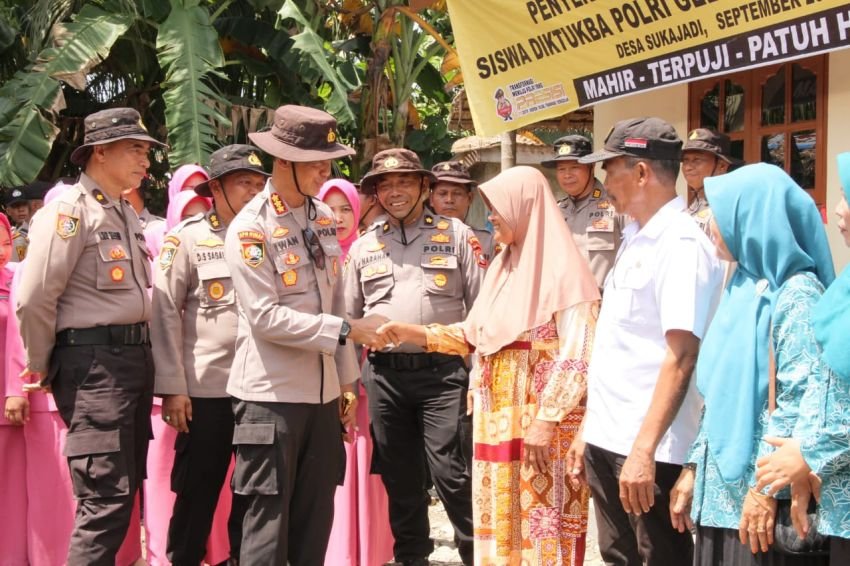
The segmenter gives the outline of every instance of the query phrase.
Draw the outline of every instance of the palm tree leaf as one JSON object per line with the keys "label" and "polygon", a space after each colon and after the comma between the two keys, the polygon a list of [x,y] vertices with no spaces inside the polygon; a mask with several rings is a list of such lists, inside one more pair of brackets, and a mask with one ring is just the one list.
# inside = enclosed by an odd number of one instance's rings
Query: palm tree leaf
{"label": "palm tree leaf", "polygon": [[105,57],[113,44],[131,25],[133,17],[125,13],[108,13],[93,5],[85,5],[73,22],[56,27],[55,45],[41,51],[35,64],[28,69],[17,73],[0,90],[0,185],[15,185],[28,183],[37,176],[48,156],[59,129],[48,119],[65,107],[60,80],[68,81],[77,88],[85,88],[84,74]]}
{"label": "palm tree leaf", "polygon": [[351,85],[329,62],[330,53],[325,47],[325,42],[316,32],[293,0],[287,0],[278,13],[282,19],[293,19],[302,31],[292,37],[293,42],[292,50],[304,56],[301,60],[301,71],[303,76],[323,80],[333,87],[326,100],[326,110],[337,118],[340,123],[347,124],[352,124],[357,121],[348,100],[348,95],[355,85]]}
{"label": "palm tree leaf", "polygon": [[159,61],[166,74],[162,86],[165,105],[165,115],[170,144],[169,161],[175,165],[187,163],[206,163],[210,153],[217,148],[216,131],[218,124],[230,125],[229,119],[215,108],[215,103],[223,104],[226,109],[228,103],[213,86],[209,79],[214,76],[223,77],[219,69],[225,64],[217,32],[210,22],[209,12],[199,6],[198,0],[171,0],[171,13],[159,27],[157,38],[157,49]]}

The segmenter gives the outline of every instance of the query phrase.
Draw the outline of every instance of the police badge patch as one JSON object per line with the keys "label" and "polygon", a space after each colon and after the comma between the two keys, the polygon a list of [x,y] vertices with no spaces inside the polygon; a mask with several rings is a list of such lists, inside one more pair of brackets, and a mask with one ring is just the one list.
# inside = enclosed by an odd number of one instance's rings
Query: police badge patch
{"label": "police badge patch", "polygon": [[169,268],[173,263],[177,252],[177,248],[173,245],[166,243],[162,248],[160,254],[159,260],[160,268],[164,270]]}
{"label": "police badge patch", "polygon": [[79,218],[65,214],[60,213],[58,216],[56,230],[57,234],[63,239],[67,239],[74,236],[78,233],[79,223]]}
{"label": "police badge patch", "polygon": [[265,246],[263,241],[241,241],[243,262],[250,267],[255,268],[262,264],[265,258]]}

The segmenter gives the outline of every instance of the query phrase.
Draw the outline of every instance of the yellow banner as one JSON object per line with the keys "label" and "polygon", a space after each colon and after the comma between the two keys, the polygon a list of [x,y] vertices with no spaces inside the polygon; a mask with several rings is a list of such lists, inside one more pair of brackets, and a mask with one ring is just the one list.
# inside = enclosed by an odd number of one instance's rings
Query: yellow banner
{"label": "yellow banner", "polygon": [[477,134],[489,136],[560,115],[584,106],[651,89],[825,52],[850,46],[850,6],[844,0],[449,0],[448,7]]}

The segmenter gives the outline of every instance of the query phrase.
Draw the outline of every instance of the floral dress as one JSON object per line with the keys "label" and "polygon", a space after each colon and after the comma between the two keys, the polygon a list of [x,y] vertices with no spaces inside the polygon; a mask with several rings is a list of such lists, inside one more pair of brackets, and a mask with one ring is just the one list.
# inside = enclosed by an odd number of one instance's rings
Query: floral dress
{"label": "floral dress", "polygon": [[[556,314],[550,322],[523,333],[513,342],[494,354],[481,357],[472,387],[476,390],[473,418],[473,514],[476,564],[483,566],[512,565],[583,565],[587,527],[588,491],[585,485],[575,488],[570,483],[566,461],[567,452],[579,429],[585,411],[586,379],[598,311],[598,301],[579,304]],[[549,451],[551,462],[547,473],[537,473],[529,466],[523,465],[523,440],[534,419],[558,423]],[[470,350],[459,325],[447,326],[428,326],[428,350],[467,355]]]}

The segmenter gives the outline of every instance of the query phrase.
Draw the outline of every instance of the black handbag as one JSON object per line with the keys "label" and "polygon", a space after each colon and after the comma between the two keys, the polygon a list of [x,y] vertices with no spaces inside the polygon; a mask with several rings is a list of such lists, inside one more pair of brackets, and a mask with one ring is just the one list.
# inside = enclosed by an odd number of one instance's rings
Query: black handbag
{"label": "black handbag", "polygon": [[[787,555],[798,556],[829,556],[830,538],[819,533],[816,527],[816,503],[813,497],[809,500],[807,511],[807,517],[809,529],[805,538],[800,538],[792,523],[791,514],[791,500],[777,500],[777,507],[774,526],[774,541],[773,546],[777,552]],[[769,414],[774,412],[776,405],[776,378],[774,354],[771,340],[769,340]]]}

